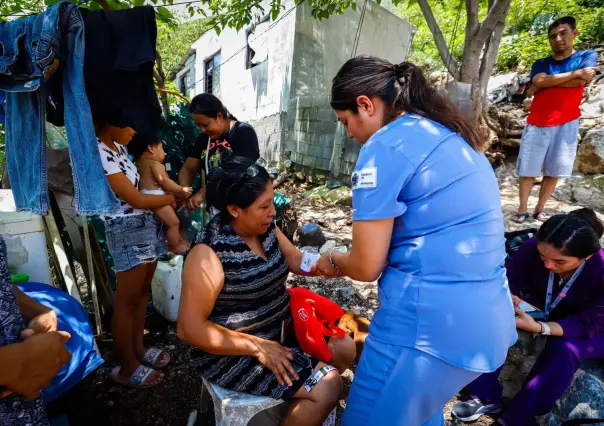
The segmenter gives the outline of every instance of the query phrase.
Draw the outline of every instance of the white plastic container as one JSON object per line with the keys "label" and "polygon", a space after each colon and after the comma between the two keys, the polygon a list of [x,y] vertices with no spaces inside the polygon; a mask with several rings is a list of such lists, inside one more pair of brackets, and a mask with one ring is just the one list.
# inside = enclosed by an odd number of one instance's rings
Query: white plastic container
{"label": "white plastic container", "polygon": [[151,286],[153,304],[156,311],[170,322],[177,322],[182,285],[181,281],[183,264],[183,256],[177,255],[169,261],[159,261]]}
{"label": "white plastic container", "polygon": [[43,217],[25,212],[16,212],[12,190],[0,190],[0,233],[3,237],[7,247],[9,272],[14,273],[23,273],[29,275],[31,281],[50,284],[51,279]]}

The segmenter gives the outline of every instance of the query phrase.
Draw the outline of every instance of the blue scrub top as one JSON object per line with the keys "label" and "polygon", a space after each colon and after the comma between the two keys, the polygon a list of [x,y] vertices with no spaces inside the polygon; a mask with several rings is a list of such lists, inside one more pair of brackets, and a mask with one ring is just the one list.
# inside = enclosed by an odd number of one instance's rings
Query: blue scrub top
{"label": "blue scrub top", "polygon": [[407,113],[375,133],[362,148],[352,177],[354,221],[363,221],[395,218],[386,267],[379,281],[379,308],[372,320],[370,332],[374,339],[390,344],[416,348],[463,369],[478,372],[494,371],[505,362],[507,350],[517,339],[513,307],[505,275],[504,228],[498,186],[492,167],[484,155],[473,150],[460,135],[433,121]]}

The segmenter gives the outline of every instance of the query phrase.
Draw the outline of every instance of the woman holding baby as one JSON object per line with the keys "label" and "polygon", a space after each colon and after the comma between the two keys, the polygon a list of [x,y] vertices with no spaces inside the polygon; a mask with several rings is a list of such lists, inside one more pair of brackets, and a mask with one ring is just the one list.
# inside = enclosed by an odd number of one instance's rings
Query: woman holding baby
{"label": "woman holding baby", "polygon": [[[156,211],[163,220],[166,208],[171,210],[177,200],[174,194],[148,191],[139,192],[141,175],[129,157],[127,147],[136,133],[134,129],[116,117],[106,117],[95,125],[101,159],[108,182],[120,202],[120,208],[114,215],[100,217],[104,221],[107,245],[113,259],[117,280],[117,290],[116,303],[112,321],[112,329],[116,348],[122,363],[111,372],[111,378],[118,383],[141,389],[156,386],[163,381],[164,375],[157,370],[166,367],[170,360],[169,354],[155,348],[145,349],[143,342],[144,326],[150,286],[157,264],[158,257],[167,251],[161,222],[151,211]],[[145,149],[145,167],[154,167],[156,174],[146,170],[143,174],[148,174],[147,179],[156,180],[145,184],[160,184],[163,176],[158,167],[150,164],[158,145],[150,144]],[[187,193],[181,188],[170,187],[166,190],[176,193]]]}

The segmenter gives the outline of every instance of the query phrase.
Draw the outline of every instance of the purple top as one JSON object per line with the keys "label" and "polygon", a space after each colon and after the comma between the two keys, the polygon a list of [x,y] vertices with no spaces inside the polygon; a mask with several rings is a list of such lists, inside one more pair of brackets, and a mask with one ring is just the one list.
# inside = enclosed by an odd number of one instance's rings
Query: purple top
{"label": "purple top", "polygon": [[[604,333],[604,249],[601,249],[586,262],[584,269],[570,289],[567,295],[551,313],[549,320],[557,322],[564,331],[564,337],[580,339],[593,338]],[[507,275],[511,292],[515,295],[543,310],[547,291],[549,273],[540,257],[535,238],[531,238],[521,246],[514,256],[512,261],[507,267]],[[558,284],[560,278],[555,275],[552,304],[562,288]]]}

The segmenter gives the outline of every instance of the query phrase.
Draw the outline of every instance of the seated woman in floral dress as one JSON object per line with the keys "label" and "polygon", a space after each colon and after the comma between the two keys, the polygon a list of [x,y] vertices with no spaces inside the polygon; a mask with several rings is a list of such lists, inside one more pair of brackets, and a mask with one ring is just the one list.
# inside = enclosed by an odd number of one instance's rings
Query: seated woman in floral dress
{"label": "seated woman in floral dress", "polygon": [[[273,188],[268,172],[249,159],[235,157],[224,161],[210,173],[206,196],[208,204],[221,212],[212,219],[198,237],[185,262],[177,333],[181,339],[195,347],[192,353],[192,359],[204,378],[211,382],[232,390],[291,401],[288,413],[281,425],[320,425],[336,405],[342,394],[341,373],[345,371],[355,357],[355,344],[348,335],[343,338],[331,337],[328,342],[333,358],[330,364],[335,368],[328,372],[313,386],[303,386],[310,377],[317,378],[316,372],[327,365],[301,351],[300,347],[284,347],[279,343],[283,321],[291,322],[289,297],[285,285],[289,272],[300,274],[302,254],[274,224]],[[329,367],[318,374],[322,375]]]}

